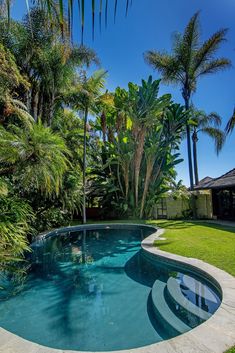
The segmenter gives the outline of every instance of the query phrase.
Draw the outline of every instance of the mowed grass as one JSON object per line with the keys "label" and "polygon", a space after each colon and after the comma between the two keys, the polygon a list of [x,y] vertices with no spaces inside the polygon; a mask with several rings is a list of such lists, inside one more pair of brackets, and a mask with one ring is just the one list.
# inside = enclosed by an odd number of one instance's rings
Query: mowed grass
{"label": "mowed grass", "polygon": [[165,229],[164,236],[166,240],[154,242],[162,250],[188,257],[192,257],[200,259],[226,271],[235,277],[235,228],[227,226],[210,223],[209,222],[169,221],[164,220],[150,223],[156,224]]}

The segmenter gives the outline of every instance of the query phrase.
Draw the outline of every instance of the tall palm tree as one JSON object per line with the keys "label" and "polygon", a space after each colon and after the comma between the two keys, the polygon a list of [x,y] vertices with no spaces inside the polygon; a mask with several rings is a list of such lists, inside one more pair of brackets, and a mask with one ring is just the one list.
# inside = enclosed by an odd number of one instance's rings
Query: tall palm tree
{"label": "tall palm tree", "polygon": [[[210,37],[205,42],[201,43],[199,25],[199,11],[193,15],[185,29],[183,34],[178,33],[175,37],[174,40],[171,54],[152,50],[145,52],[145,61],[161,73],[163,81],[168,84],[176,84],[180,86],[185,105],[186,110],[188,110],[190,106],[191,95],[196,92],[198,79],[206,75],[213,74],[226,68],[230,67],[231,63],[229,59],[225,58],[217,58],[216,55],[221,44],[225,41],[226,29],[222,29],[216,32]],[[193,172],[191,146],[190,129],[190,124],[186,125],[188,159],[189,167],[190,187],[193,191]]]}
{"label": "tall palm tree", "polygon": [[87,142],[88,120],[88,116],[89,112],[94,112],[96,104],[99,100],[104,85],[106,74],[105,70],[97,70],[92,76],[88,77],[84,71],[78,78],[78,80],[71,89],[67,96],[67,101],[74,109],[82,112],[83,116],[84,125],[83,136],[83,182],[83,223],[85,224],[87,219],[86,214],[86,177],[87,155]]}
{"label": "tall palm tree", "polygon": [[207,115],[204,111],[197,111],[193,110],[193,116],[192,120],[193,124],[192,140],[193,146],[193,151],[194,171],[195,183],[197,186],[199,182],[198,171],[197,151],[198,135],[200,133],[206,134],[208,136],[214,141],[216,152],[218,154],[222,148],[224,144],[225,140],[225,136],[224,132],[220,129],[222,121],[220,116],[217,113],[213,112]]}

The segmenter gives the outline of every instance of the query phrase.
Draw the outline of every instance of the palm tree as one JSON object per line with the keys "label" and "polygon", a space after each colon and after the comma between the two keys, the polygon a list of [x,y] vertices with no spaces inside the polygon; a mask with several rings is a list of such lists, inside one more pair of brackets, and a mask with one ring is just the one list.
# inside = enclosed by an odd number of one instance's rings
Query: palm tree
{"label": "palm tree", "polygon": [[74,46],[67,40],[61,42],[59,28],[55,26],[52,31],[48,22],[47,14],[42,10],[36,7],[31,10],[22,23],[18,22],[12,22],[9,32],[7,24],[3,21],[0,31],[0,41],[15,57],[16,63],[22,75],[27,78],[30,84],[28,90],[22,89],[22,87],[17,91],[18,95],[28,108],[30,113],[37,122],[37,118],[46,119],[43,122],[50,126],[56,110],[62,106],[64,94],[69,88],[78,69],[84,66],[89,67],[91,63],[100,64],[94,51],[84,46]]}
{"label": "palm tree", "polygon": [[194,171],[195,183],[197,186],[199,182],[198,171],[197,152],[198,134],[201,133],[205,134],[210,137],[214,142],[217,155],[222,148],[224,144],[225,140],[225,135],[223,131],[219,129],[222,122],[221,117],[217,113],[213,112],[207,115],[204,111],[195,111],[194,109],[193,114],[193,119],[192,117],[193,127],[192,139],[193,145],[193,151]]}
{"label": "palm tree", "polygon": [[[230,67],[231,63],[227,58],[216,58],[216,54],[221,44],[225,41],[226,29],[222,29],[216,32],[202,44],[200,40],[199,19],[199,12],[196,12],[190,20],[184,31],[184,33],[175,35],[174,41],[171,54],[150,50],[145,53],[145,59],[147,63],[151,65],[161,73],[163,81],[168,84],[176,84],[180,86],[185,105],[186,110],[189,110],[191,97],[196,92],[198,79],[206,75],[213,74],[226,68]],[[193,190],[193,172],[191,148],[190,125],[186,125],[188,159],[189,166],[190,186],[191,190]]]}
{"label": "palm tree", "polygon": [[23,103],[20,100],[16,99],[16,91],[18,87],[29,89],[29,84],[25,78],[21,74],[16,64],[14,56],[10,52],[9,50],[5,49],[1,43],[0,45],[0,124],[4,124],[4,125],[9,123],[9,119],[13,116],[22,122],[26,125],[30,125],[32,122],[32,117],[28,114],[27,109]]}
{"label": "palm tree", "polygon": [[33,189],[40,192],[45,195],[58,194],[62,186],[63,177],[69,166],[69,162],[67,158],[70,153],[63,139],[57,134],[52,132],[50,128],[46,127],[40,121],[37,123],[33,123],[30,128],[24,128],[11,125],[8,129],[0,127],[0,176],[10,175],[14,175],[14,179],[19,183],[24,190],[28,190]]}
{"label": "palm tree", "polygon": [[83,223],[86,224],[86,177],[87,155],[87,142],[88,120],[88,113],[91,112],[91,113],[95,110],[96,103],[98,103],[101,93],[101,91],[104,87],[104,83],[106,72],[102,70],[98,70],[92,76],[88,77],[87,76],[85,71],[79,76],[77,81],[71,89],[67,96],[67,101],[74,109],[82,112],[83,116],[84,125],[83,132],[83,166],[82,164],[83,172]]}
{"label": "palm tree", "polygon": [[233,114],[229,120],[226,126],[225,131],[227,135],[232,132],[235,126],[235,107],[233,113]]}

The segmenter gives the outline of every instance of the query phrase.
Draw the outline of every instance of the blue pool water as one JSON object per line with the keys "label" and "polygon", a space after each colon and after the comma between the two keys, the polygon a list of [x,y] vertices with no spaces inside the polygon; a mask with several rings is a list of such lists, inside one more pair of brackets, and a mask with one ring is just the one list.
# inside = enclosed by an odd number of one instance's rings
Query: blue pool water
{"label": "blue pool water", "polygon": [[[53,348],[88,351],[104,351],[134,348],[151,344],[173,337],[190,329],[201,323],[217,309],[220,303],[219,294],[212,285],[194,274],[174,268],[147,258],[140,249],[141,240],[153,232],[152,228],[136,227],[127,229],[102,229],[81,231],[81,230],[66,231],[58,236],[53,236],[36,244],[32,259],[32,266],[30,274],[22,290],[16,295],[5,301],[0,302],[0,326],[28,340]],[[190,303],[188,311],[185,307]]]}

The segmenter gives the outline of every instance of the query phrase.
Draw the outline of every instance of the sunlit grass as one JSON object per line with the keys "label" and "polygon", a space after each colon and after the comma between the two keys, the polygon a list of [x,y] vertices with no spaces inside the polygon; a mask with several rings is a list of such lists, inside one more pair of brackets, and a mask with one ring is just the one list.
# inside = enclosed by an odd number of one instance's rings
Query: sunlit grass
{"label": "sunlit grass", "polygon": [[204,222],[167,221],[158,222],[159,226],[165,229],[164,237],[167,239],[163,241],[156,241],[156,245],[162,250],[188,257],[192,257],[200,259],[226,271],[235,276],[235,228]]}

